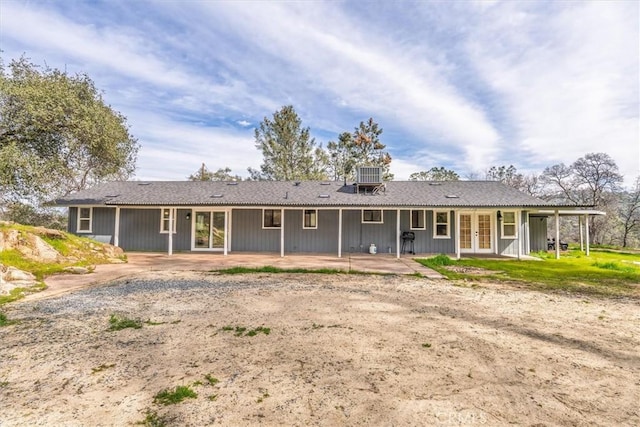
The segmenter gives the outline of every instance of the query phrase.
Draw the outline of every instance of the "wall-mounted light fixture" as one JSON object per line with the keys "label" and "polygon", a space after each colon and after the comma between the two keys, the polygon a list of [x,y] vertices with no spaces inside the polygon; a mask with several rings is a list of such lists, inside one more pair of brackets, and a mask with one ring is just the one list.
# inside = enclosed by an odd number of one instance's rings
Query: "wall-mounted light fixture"
{"label": "wall-mounted light fixture", "polygon": [[497,213],[497,217],[498,221],[502,221],[502,214],[500,210],[498,210]]}
{"label": "wall-mounted light fixture", "polygon": [[186,216],[186,220],[190,220],[191,218],[191,212],[187,212]]}

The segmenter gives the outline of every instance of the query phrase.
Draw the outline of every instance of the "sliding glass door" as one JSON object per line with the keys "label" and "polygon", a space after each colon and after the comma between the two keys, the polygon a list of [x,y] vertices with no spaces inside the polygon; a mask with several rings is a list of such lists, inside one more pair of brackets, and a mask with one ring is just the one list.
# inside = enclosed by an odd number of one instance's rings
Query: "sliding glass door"
{"label": "sliding glass door", "polygon": [[193,248],[207,250],[223,250],[225,242],[225,225],[226,215],[224,211],[196,211],[194,215],[194,235]]}

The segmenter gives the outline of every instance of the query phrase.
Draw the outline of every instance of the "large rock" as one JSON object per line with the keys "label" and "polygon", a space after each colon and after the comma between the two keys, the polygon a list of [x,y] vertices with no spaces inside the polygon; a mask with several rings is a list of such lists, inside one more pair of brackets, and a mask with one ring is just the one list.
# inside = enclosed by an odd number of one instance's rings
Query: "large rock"
{"label": "large rock", "polygon": [[3,279],[6,281],[13,281],[11,282],[20,281],[35,281],[35,276],[31,273],[20,270],[14,267],[6,267],[6,271],[3,275]]}
{"label": "large rock", "polygon": [[58,261],[61,257],[58,251],[53,248],[53,247],[38,236],[32,236],[33,242],[33,248],[34,254],[37,258],[38,261],[53,262]]}
{"label": "large rock", "polygon": [[25,288],[33,286],[37,283],[35,276],[31,273],[20,270],[14,267],[8,267],[0,264],[0,294],[9,294],[14,289],[20,287],[25,287]]}

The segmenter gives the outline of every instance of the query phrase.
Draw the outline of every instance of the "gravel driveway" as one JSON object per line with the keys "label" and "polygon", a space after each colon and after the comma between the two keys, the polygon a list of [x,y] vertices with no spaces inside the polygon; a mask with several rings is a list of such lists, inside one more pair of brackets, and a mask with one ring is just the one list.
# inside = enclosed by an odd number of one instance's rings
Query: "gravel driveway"
{"label": "gravel driveway", "polygon": [[[294,274],[225,276],[198,272],[151,272],[107,286],[92,288],[41,301],[25,301],[3,307],[8,317],[20,322],[0,329],[0,426],[39,425],[130,425],[139,421],[163,421],[167,425],[318,425],[322,426],[417,425],[640,425],[640,308],[637,300],[596,299],[515,289],[452,286],[451,282],[404,276]],[[171,406],[153,402],[157,393],[188,384],[198,396]],[[111,314],[144,320],[142,328],[107,331]]]}

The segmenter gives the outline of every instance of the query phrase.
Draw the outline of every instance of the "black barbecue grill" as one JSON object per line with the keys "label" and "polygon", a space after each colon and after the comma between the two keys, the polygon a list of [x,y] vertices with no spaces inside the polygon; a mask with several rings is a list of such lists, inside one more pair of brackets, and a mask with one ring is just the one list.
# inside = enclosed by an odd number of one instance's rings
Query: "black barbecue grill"
{"label": "black barbecue grill", "polygon": [[415,254],[414,249],[415,233],[410,231],[405,231],[401,233],[402,244],[402,248],[401,253],[404,254],[406,248],[409,249],[408,253],[413,254]]}

